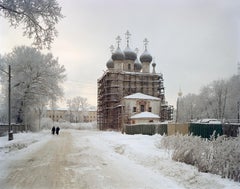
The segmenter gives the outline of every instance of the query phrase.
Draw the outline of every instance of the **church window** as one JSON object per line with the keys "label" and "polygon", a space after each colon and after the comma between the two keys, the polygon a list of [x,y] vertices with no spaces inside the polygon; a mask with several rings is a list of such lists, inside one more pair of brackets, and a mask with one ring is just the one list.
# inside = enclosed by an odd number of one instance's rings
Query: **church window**
{"label": "church window", "polygon": [[136,112],[136,107],[133,107],[133,112]]}
{"label": "church window", "polygon": [[145,110],[145,109],[144,105],[141,105],[140,109],[141,107],[141,112],[144,112]]}
{"label": "church window", "polygon": [[130,72],[131,68],[131,64],[128,64],[128,69]]}

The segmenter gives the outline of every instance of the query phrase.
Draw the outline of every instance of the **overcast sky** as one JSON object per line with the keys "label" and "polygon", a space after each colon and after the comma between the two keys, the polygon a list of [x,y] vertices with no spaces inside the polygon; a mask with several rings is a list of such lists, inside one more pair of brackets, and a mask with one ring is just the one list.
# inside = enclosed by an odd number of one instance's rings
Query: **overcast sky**
{"label": "overcast sky", "polygon": [[[80,96],[88,98],[89,103],[93,105],[97,105],[97,79],[101,77],[106,67],[106,63],[111,56],[109,45],[116,45],[116,38],[119,34],[122,38],[121,47],[122,51],[126,46],[125,33],[128,29],[131,33],[130,44],[131,49],[139,48],[139,57],[143,51],[143,41],[146,37],[149,41],[148,50],[154,58],[157,65],[156,71],[163,74],[166,98],[170,105],[176,105],[177,94],[180,87],[184,95],[191,93],[198,93],[201,87],[215,80],[228,78],[237,73],[237,63],[240,59],[240,0],[121,0],[57,0],[62,8],[62,12],[65,17],[57,26],[59,34],[52,45],[51,51],[55,57],[59,57],[59,63],[65,66],[67,73],[67,80],[64,85],[65,95],[66,99],[72,98],[76,96]],[[11,52],[12,48],[19,45],[30,45],[31,41],[22,36],[21,29],[10,28],[8,23],[4,18],[0,17],[0,53],[2,54]]]}

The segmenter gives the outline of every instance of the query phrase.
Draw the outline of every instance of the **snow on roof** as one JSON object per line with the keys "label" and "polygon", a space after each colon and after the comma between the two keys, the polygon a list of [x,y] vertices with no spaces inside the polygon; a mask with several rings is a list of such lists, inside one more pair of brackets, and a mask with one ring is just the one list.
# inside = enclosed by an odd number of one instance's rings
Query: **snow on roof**
{"label": "snow on roof", "polygon": [[67,111],[69,109],[65,107],[63,107],[59,108],[61,107],[53,108],[47,107],[47,110],[51,110],[62,111]]}
{"label": "snow on roof", "polygon": [[200,120],[195,121],[192,123],[197,123],[210,124],[221,124],[222,123],[221,120],[215,119],[202,119]]}
{"label": "snow on roof", "polygon": [[[70,109],[67,107],[58,107],[53,109],[48,107],[47,106],[47,110],[53,111],[51,110],[60,111],[67,111]],[[93,111],[97,111],[97,108],[94,106],[90,107],[89,107],[85,110],[90,112]],[[79,108],[79,112],[80,111],[83,109]]]}
{"label": "snow on roof", "polygon": [[134,94],[127,96],[124,97],[124,99],[140,99],[155,100],[160,100],[160,98],[155,97],[141,93],[134,93]]}
{"label": "snow on roof", "polygon": [[141,113],[133,115],[132,117],[131,115],[131,119],[142,118],[161,118],[159,116],[150,112],[141,112]]}

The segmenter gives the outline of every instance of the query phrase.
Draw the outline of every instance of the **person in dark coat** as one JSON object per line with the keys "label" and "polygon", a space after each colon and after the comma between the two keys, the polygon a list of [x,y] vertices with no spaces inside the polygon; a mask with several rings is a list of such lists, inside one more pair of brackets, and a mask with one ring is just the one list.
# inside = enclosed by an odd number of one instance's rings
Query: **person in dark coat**
{"label": "person in dark coat", "polygon": [[56,133],[58,136],[60,129],[58,126],[56,129]]}
{"label": "person in dark coat", "polygon": [[51,131],[52,131],[53,136],[55,133],[55,126],[53,126]]}

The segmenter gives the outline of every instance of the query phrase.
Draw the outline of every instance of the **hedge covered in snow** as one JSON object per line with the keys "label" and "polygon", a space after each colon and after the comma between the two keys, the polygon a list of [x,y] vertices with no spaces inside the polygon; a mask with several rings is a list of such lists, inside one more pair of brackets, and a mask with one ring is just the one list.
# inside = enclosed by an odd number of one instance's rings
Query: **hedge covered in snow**
{"label": "hedge covered in snow", "polygon": [[55,126],[59,126],[61,130],[62,129],[71,129],[88,130],[95,130],[99,129],[97,127],[97,122],[80,123],[72,123],[64,121],[60,122],[54,122],[49,118],[44,118],[43,120],[42,118],[41,125],[41,129],[51,129],[53,125]]}
{"label": "hedge covered in snow", "polygon": [[203,172],[207,172],[215,174],[220,175],[224,178],[229,178],[234,180],[240,182],[240,136],[233,138],[224,136],[220,136],[216,138],[211,136],[210,140],[202,138],[198,136],[180,135],[173,135],[171,136],[164,136],[160,142],[159,147],[167,149],[172,151],[172,159],[176,161],[182,162],[193,165],[197,167],[199,171]]}

